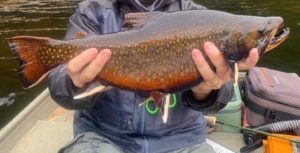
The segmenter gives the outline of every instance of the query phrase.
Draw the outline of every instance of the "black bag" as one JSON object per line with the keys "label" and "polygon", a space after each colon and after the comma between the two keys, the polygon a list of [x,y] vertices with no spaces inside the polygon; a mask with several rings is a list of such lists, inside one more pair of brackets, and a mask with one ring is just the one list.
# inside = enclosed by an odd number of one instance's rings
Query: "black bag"
{"label": "black bag", "polygon": [[[253,126],[257,126],[269,123],[280,121],[300,119],[300,79],[298,75],[294,73],[287,73],[269,69],[261,67],[255,67],[249,71],[245,78],[244,101],[247,107],[246,111],[247,121],[249,125]],[[295,132],[299,135],[300,134],[299,129]]]}

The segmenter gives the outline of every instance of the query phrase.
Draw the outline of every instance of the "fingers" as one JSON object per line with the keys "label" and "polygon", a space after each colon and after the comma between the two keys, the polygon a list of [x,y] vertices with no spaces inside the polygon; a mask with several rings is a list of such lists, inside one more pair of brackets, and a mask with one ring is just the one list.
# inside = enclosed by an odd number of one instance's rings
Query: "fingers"
{"label": "fingers", "polygon": [[249,55],[247,59],[243,61],[238,62],[238,68],[241,70],[247,70],[255,66],[258,61],[259,57],[259,54],[257,48],[252,49],[249,53]]}
{"label": "fingers", "polygon": [[99,73],[101,71],[105,64],[109,59],[111,55],[111,52],[109,50],[105,49],[100,52],[95,59],[90,62],[89,65],[88,65],[84,68],[80,74],[80,79],[85,81],[85,83],[88,82],[92,81]]}
{"label": "fingers", "polygon": [[196,66],[199,72],[203,78],[203,80],[207,81],[208,82],[215,82],[216,75],[215,72],[214,72],[206,61],[206,60],[203,55],[200,51],[201,50],[195,49],[192,52],[192,56]]}
{"label": "fingers", "polygon": [[205,52],[208,56],[211,62],[212,62],[216,69],[216,74],[225,81],[228,81],[230,78],[230,73],[229,68],[224,59],[224,57],[222,53],[219,50],[214,44],[210,42],[206,42],[204,45],[204,48]]}
{"label": "fingers", "polygon": [[92,48],[85,51],[68,62],[67,67],[67,72],[72,81],[75,86],[81,88],[87,83],[93,80],[102,69],[111,56],[111,54],[110,50],[105,49],[98,53],[97,49]]}
{"label": "fingers", "polygon": [[92,60],[97,56],[98,52],[98,50],[94,48],[90,48],[92,49],[89,49],[83,52],[68,62],[68,71],[71,73],[77,73],[82,70],[83,67],[85,66]]}
{"label": "fingers", "polygon": [[196,66],[196,67],[200,74],[203,78],[204,81],[203,81],[198,85],[193,88],[192,87],[192,91],[198,95],[199,95],[200,92],[201,97],[196,97],[199,99],[203,99],[202,95],[206,95],[211,92],[212,89],[206,87],[204,82],[206,81],[204,80],[211,80],[211,78],[214,78],[214,73],[210,68],[203,55],[198,49],[193,49],[192,52],[192,57]]}
{"label": "fingers", "polygon": [[204,57],[204,56],[198,49],[194,49],[192,52],[192,57],[198,70],[200,74],[203,78],[203,82],[199,85],[194,88],[195,91],[195,89],[199,91],[205,92],[214,89],[219,89],[225,82],[229,81],[230,77],[230,71],[228,66],[226,63],[222,54],[215,45],[209,42],[205,43],[204,48],[206,54],[216,69],[216,72],[212,69]]}

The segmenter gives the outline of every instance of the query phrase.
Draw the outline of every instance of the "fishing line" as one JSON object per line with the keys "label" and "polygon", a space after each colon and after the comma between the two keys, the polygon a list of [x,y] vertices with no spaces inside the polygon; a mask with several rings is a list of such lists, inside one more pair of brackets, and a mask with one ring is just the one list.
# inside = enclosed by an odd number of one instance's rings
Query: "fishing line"
{"label": "fishing line", "polygon": [[240,129],[253,132],[268,136],[276,137],[277,138],[288,141],[288,142],[292,142],[298,144],[300,144],[300,140],[293,140],[286,138],[271,134],[271,133],[266,132],[253,129],[249,128],[236,125],[232,124],[226,122],[216,121],[216,123],[227,125]]}

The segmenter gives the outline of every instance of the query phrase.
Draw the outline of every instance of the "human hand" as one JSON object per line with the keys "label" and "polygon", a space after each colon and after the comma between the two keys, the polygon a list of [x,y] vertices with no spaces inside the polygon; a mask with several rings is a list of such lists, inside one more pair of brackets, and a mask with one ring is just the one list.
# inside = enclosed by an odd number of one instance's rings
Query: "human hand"
{"label": "human hand", "polygon": [[193,49],[192,53],[192,57],[197,68],[199,72],[203,79],[203,81],[198,85],[192,88],[192,90],[196,99],[201,100],[205,98],[211,91],[215,89],[219,89],[223,84],[230,80],[230,73],[231,73],[228,65],[225,61],[223,55],[219,50],[214,44],[210,42],[206,42],[204,45],[204,50],[206,54],[209,58],[212,63],[215,67],[216,68],[216,72],[211,68],[206,60],[200,50],[196,49]]}
{"label": "human hand", "polygon": [[254,49],[251,49],[247,58],[248,59],[243,60],[238,62],[238,69],[241,70],[248,70],[255,66],[258,61],[259,57],[259,56],[257,48],[252,48]]}
{"label": "human hand", "polygon": [[89,82],[95,79],[95,78],[100,72],[106,63],[109,59],[111,55],[111,51],[107,49],[101,50],[103,51],[98,52],[98,50],[94,48],[90,48],[80,54],[71,60],[67,63],[67,73],[75,86],[78,88],[82,88],[83,87]]}

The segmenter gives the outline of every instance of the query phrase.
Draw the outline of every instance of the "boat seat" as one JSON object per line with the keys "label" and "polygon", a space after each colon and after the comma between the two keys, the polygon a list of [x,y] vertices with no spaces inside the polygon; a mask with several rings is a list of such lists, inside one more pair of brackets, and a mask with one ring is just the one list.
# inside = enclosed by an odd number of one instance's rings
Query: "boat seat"
{"label": "boat seat", "polygon": [[46,121],[40,120],[36,122],[36,123],[20,140],[13,148],[10,153],[57,153],[58,150],[70,141],[73,137],[72,123],[68,122],[52,121]]}

